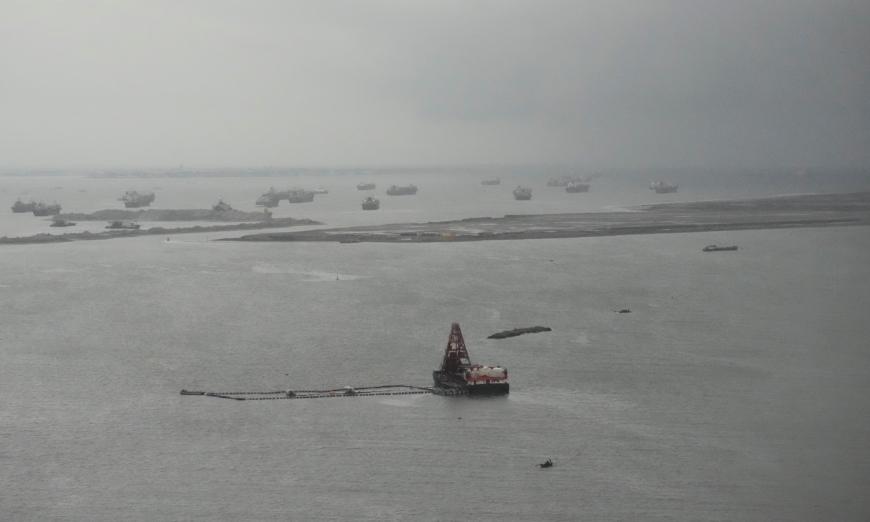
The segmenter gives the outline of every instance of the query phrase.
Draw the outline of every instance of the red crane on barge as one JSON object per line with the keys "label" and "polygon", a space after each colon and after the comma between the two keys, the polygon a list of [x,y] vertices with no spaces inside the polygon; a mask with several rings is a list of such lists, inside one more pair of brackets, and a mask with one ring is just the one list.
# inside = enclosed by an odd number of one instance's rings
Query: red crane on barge
{"label": "red crane on barge", "polygon": [[458,323],[452,323],[451,331],[442,361],[441,367],[433,372],[434,392],[446,395],[503,395],[509,393],[508,373],[506,367],[472,364],[460,327]]}

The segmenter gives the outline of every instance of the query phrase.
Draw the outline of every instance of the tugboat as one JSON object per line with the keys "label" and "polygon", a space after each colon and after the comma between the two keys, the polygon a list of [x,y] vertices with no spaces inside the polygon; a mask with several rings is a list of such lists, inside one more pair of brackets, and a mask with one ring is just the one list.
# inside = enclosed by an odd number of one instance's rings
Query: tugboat
{"label": "tugboat", "polygon": [[395,196],[404,195],[415,195],[419,188],[412,184],[405,186],[399,186],[393,185],[386,191],[387,195]]}
{"label": "tugboat", "polygon": [[514,198],[517,200],[530,200],[532,197],[532,189],[526,187],[518,186],[513,192]]}
{"label": "tugboat", "polygon": [[36,202],[32,200],[28,203],[24,203],[19,197],[16,201],[11,208],[14,213],[19,213],[32,212],[36,208],[37,204]]}
{"label": "tugboat", "polygon": [[488,366],[471,363],[459,324],[454,322],[451,327],[451,331],[442,361],[441,367],[433,372],[434,392],[443,395],[504,395],[509,393],[508,373],[506,368],[499,366]]}
{"label": "tugboat", "polygon": [[483,180],[481,181],[481,185],[488,186],[500,185],[500,178],[496,177],[497,178]]}
{"label": "tugboat", "polygon": [[590,188],[590,184],[585,182],[577,181],[572,181],[565,188],[566,192],[571,193],[583,193],[588,192]]}
{"label": "tugboat", "polygon": [[362,210],[379,210],[380,203],[378,199],[371,197],[367,197],[362,203]]}
{"label": "tugboat", "polygon": [[136,230],[140,228],[139,224],[131,222],[117,221],[112,221],[104,228],[109,229],[121,229]]}
{"label": "tugboat", "polygon": [[212,210],[219,212],[224,212],[233,210],[230,204],[227,203],[220,199],[214,206],[213,204]]}
{"label": "tugboat", "polygon": [[55,218],[51,224],[48,226],[53,227],[65,227],[74,226],[77,224],[74,222],[69,221],[63,219]]}
{"label": "tugboat", "polygon": [[149,206],[154,201],[156,196],[153,192],[143,193],[139,193],[136,191],[126,191],[122,197],[118,199],[124,202],[125,208],[137,208]]}
{"label": "tugboat", "polygon": [[48,205],[43,202],[38,202],[32,210],[33,216],[51,216],[59,214],[61,210],[61,206],[56,203]]}
{"label": "tugboat", "polygon": [[364,191],[369,190],[373,190],[377,187],[375,183],[367,182],[362,182],[358,184],[357,185],[357,190]]}
{"label": "tugboat", "polygon": [[650,190],[654,191],[658,194],[672,193],[676,193],[678,189],[678,184],[671,184],[667,182],[659,181],[655,181],[650,184]]}
{"label": "tugboat", "polygon": [[701,250],[704,252],[727,251],[734,251],[738,250],[738,246],[734,245],[728,246],[720,246],[714,244],[706,246]]}

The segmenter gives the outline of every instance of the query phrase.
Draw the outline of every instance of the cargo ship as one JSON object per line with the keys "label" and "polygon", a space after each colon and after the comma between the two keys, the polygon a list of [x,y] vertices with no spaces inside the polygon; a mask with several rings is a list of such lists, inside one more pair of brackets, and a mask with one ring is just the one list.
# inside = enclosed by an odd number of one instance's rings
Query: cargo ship
{"label": "cargo ship", "polygon": [[655,181],[650,184],[650,190],[654,190],[657,194],[672,193],[676,193],[678,189],[678,184],[671,184],[667,182],[659,181]]}
{"label": "cargo ship", "polygon": [[514,198],[517,200],[530,200],[532,197],[532,190],[526,187],[518,186],[513,192]]}
{"label": "cargo ship", "polygon": [[34,216],[53,216],[59,214],[61,210],[61,205],[54,203],[50,205],[46,204],[43,202],[39,202],[33,207],[32,212]]}
{"label": "cargo ship", "polygon": [[139,193],[136,191],[127,191],[119,200],[123,202],[126,208],[137,208],[149,206],[154,201],[156,196],[153,192],[143,193]]}
{"label": "cargo ship", "polygon": [[482,180],[481,183],[482,185],[487,186],[491,186],[500,185],[501,181],[500,182],[500,178],[496,177],[497,178]]}
{"label": "cargo ship", "polygon": [[404,195],[415,195],[419,189],[413,184],[405,186],[399,186],[393,185],[386,190],[387,195],[395,196]]}
{"label": "cargo ship", "polygon": [[37,204],[36,202],[32,200],[28,203],[25,203],[19,198],[13,205],[11,208],[14,213],[19,213],[32,212],[36,208]]}
{"label": "cargo ship", "polygon": [[74,226],[77,224],[74,222],[62,219],[55,218],[51,224],[48,226],[53,227],[67,227]]}
{"label": "cargo ship", "polygon": [[256,205],[271,208],[277,207],[279,203],[282,199],[286,199],[290,203],[297,203],[310,202],[314,200],[315,192],[298,189],[292,189],[278,192],[272,186],[268,191],[260,196],[256,201]]}
{"label": "cargo ship", "polygon": [[504,395],[509,393],[508,373],[506,367],[472,364],[464,340],[459,324],[453,323],[440,368],[433,372],[434,393],[445,395]]}
{"label": "cargo ship", "polygon": [[567,185],[565,189],[567,193],[583,193],[588,192],[590,188],[590,184],[585,182],[573,181]]}
{"label": "cargo ship", "polygon": [[378,199],[371,197],[367,197],[362,203],[362,210],[379,210],[380,203]]}
{"label": "cargo ship", "polygon": [[116,220],[111,222],[105,227],[106,229],[137,230],[139,229],[141,225],[132,222],[128,222]]}
{"label": "cargo ship", "polygon": [[369,190],[373,190],[377,187],[375,183],[367,182],[362,182],[358,184],[357,185],[357,190],[364,191]]}
{"label": "cargo ship", "polygon": [[738,250],[738,246],[734,245],[728,246],[719,246],[714,244],[706,246],[701,250],[704,252],[727,251],[734,251]]}

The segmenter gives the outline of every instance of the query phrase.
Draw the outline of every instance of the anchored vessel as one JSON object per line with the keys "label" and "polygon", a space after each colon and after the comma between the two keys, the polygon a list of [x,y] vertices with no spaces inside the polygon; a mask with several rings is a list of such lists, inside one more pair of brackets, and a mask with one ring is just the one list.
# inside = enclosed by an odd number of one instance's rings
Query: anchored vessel
{"label": "anchored vessel", "polygon": [[567,187],[572,184],[579,183],[587,183],[590,179],[589,177],[577,176],[562,176],[558,178],[550,178],[547,183],[547,186],[552,187]]}
{"label": "anchored vessel", "polygon": [[371,197],[367,197],[362,203],[362,210],[375,210],[379,209],[380,203],[378,199]]}
{"label": "anchored vessel", "polygon": [[590,184],[585,182],[577,181],[573,181],[568,184],[565,189],[567,193],[583,193],[588,192],[590,188]]}
{"label": "anchored vessel", "polygon": [[126,229],[135,230],[140,228],[139,224],[131,222],[117,221],[112,221],[104,228],[109,229]]}
{"label": "anchored vessel", "polygon": [[32,212],[34,216],[51,216],[59,214],[61,210],[61,206],[56,203],[48,205],[43,202],[39,202],[33,207]]}
{"label": "anchored vessel", "polygon": [[508,370],[501,366],[489,366],[471,363],[459,324],[454,322],[451,327],[451,331],[442,361],[441,367],[433,372],[434,392],[445,395],[503,395],[509,393]]}
{"label": "anchored vessel", "polygon": [[678,184],[671,184],[667,182],[659,181],[655,181],[650,184],[650,189],[654,191],[659,194],[668,193],[676,193],[678,189]]}
{"label": "anchored vessel", "polygon": [[31,212],[36,208],[37,204],[36,202],[32,200],[28,203],[25,203],[19,198],[13,205],[11,208],[14,213],[18,213]]}
{"label": "anchored vessel", "polygon": [[357,189],[362,191],[367,190],[373,190],[377,187],[375,183],[367,182],[362,182],[358,184],[357,185]]}
{"label": "anchored vessel", "polygon": [[76,224],[75,222],[67,221],[69,220],[59,219],[55,218],[51,224],[50,223],[50,227],[64,227],[75,226]]}
{"label": "anchored vessel", "polygon": [[224,212],[233,210],[232,206],[220,199],[215,205],[213,205],[212,209],[217,212]]}
{"label": "anchored vessel", "polygon": [[413,195],[417,193],[418,189],[414,184],[411,184],[406,186],[399,186],[393,185],[387,189],[386,193],[393,196],[404,195]]}
{"label": "anchored vessel", "polygon": [[256,201],[256,205],[270,208],[277,207],[279,203],[282,199],[286,199],[290,203],[297,203],[310,202],[314,200],[315,192],[298,189],[292,189],[284,191],[276,191],[274,187],[270,187],[269,191],[261,195]]}
{"label": "anchored vessel", "polygon": [[531,188],[519,186],[513,191],[514,198],[517,200],[530,200],[532,197],[532,192]]}
{"label": "anchored vessel", "polygon": [[154,201],[156,196],[153,192],[143,193],[139,193],[136,191],[126,191],[122,197],[118,200],[123,201],[126,208],[138,208],[148,206]]}
{"label": "anchored vessel", "polygon": [[734,251],[738,250],[738,246],[734,245],[728,246],[719,246],[714,244],[706,246],[702,250],[703,252],[726,251]]}

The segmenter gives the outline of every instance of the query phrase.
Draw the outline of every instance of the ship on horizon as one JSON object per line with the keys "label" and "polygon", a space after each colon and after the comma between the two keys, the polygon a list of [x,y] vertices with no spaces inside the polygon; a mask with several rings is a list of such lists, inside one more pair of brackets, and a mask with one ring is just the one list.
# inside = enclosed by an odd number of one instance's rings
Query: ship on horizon
{"label": "ship on horizon", "polygon": [[362,210],[378,210],[380,206],[380,202],[377,198],[367,197],[362,203]]}
{"label": "ship on horizon", "polygon": [[532,189],[527,187],[519,186],[513,191],[513,195],[516,200],[530,200],[532,197]]}
{"label": "ship on horizon", "polygon": [[411,185],[401,186],[393,185],[387,189],[386,194],[391,196],[410,195],[414,195],[418,192],[418,187],[413,184],[409,184]]}
{"label": "ship on horizon", "polygon": [[654,191],[658,194],[672,193],[676,193],[678,189],[678,185],[662,181],[655,181],[650,183],[650,190]]}
{"label": "ship on horizon", "polygon": [[119,200],[123,202],[126,208],[138,208],[150,206],[150,204],[157,198],[153,192],[141,193],[135,191],[126,191]]}
{"label": "ship on horizon", "polygon": [[19,197],[11,208],[14,213],[19,213],[32,212],[36,208],[37,204],[33,199],[28,203],[24,203]]}

